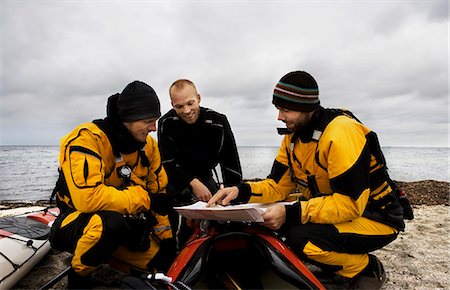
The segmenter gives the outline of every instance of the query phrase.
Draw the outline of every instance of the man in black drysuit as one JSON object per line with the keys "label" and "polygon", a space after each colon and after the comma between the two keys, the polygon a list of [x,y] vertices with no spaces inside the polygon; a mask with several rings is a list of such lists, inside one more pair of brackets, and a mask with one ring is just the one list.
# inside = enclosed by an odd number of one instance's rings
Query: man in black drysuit
{"label": "man in black drysuit", "polygon": [[[243,178],[237,149],[231,128],[226,116],[207,108],[200,107],[201,98],[192,82],[185,79],[181,79],[174,82],[170,87],[169,92],[171,99],[172,109],[161,118],[158,123],[158,141],[163,163],[169,178],[167,192],[174,196],[174,205],[181,205],[190,204],[198,200],[207,202],[219,188],[216,166],[220,163],[223,185],[228,186],[239,184]],[[173,212],[171,221],[176,228],[179,248],[184,244],[190,234],[190,230],[182,230],[187,225],[181,219],[176,212]],[[216,180],[214,179],[213,172],[215,173]]]}

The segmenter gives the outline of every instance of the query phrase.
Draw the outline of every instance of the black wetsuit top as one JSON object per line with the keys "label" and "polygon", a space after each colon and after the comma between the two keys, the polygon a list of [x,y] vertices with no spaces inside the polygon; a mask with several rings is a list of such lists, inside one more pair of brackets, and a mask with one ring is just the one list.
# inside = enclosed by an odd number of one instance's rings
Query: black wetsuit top
{"label": "black wetsuit top", "polygon": [[158,122],[158,141],[164,167],[168,175],[170,188],[180,192],[189,187],[189,183],[196,177],[208,186],[213,177],[212,171],[219,163],[221,167],[222,179],[225,186],[230,186],[240,183],[242,179],[242,173],[238,154],[233,134],[226,116],[207,108],[200,107],[200,114],[198,120],[193,124],[188,124],[179,117],[173,109],[164,115]]}

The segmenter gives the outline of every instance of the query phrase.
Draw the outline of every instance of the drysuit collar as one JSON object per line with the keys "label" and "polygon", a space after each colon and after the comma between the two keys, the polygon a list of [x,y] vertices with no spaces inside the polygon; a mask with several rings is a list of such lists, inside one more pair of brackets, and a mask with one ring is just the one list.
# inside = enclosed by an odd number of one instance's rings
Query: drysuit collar
{"label": "drysuit collar", "polygon": [[319,122],[324,113],[324,108],[320,106],[313,114],[310,121],[308,123],[306,127],[297,130],[294,134],[294,135],[293,139],[298,138],[304,143],[309,143],[312,139],[313,133],[315,129],[316,129]]}

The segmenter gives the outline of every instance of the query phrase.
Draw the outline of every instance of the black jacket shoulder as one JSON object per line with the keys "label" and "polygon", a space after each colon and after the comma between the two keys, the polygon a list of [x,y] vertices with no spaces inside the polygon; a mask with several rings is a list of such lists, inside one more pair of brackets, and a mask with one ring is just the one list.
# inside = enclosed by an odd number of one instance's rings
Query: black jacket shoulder
{"label": "black jacket shoulder", "polygon": [[201,108],[204,113],[205,119],[214,119],[218,121],[221,120],[225,120],[226,118],[226,116],[224,114],[220,113],[208,108],[203,108],[203,107]]}

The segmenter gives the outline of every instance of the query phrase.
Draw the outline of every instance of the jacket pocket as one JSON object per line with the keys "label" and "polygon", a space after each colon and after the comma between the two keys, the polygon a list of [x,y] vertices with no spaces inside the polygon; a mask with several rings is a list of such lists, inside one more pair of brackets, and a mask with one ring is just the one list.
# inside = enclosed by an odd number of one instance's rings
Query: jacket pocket
{"label": "jacket pocket", "polygon": [[69,157],[70,161],[70,169],[74,184],[79,188],[92,187],[96,186],[102,182],[102,163],[100,155],[93,151],[86,148],[77,146],[70,147],[70,153]]}

